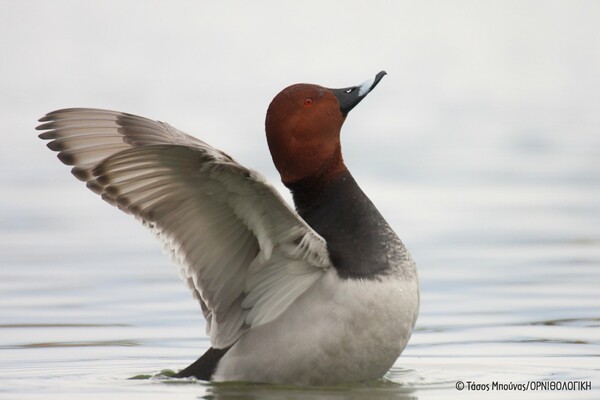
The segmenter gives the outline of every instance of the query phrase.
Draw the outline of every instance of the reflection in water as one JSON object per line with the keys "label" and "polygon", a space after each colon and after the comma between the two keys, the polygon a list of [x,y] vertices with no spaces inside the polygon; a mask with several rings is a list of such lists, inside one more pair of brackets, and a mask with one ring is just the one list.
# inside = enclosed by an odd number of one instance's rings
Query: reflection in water
{"label": "reflection in water", "polygon": [[212,399],[294,399],[416,399],[415,394],[416,389],[410,385],[396,382],[402,382],[404,376],[412,372],[398,368],[392,368],[385,378],[381,380],[358,384],[350,384],[331,386],[317,386],[311,387],[288,385],[275,385],[254,383],[236,382],[216,383],[199,381],[194,378],[184,378],[180,379],[172,378],[176,373],[171,370],[165,370],[153,375],[141,375],[129,378],[135,380],[145,380],[149,379],[167,385],[189,385],[201,387],[205,394],[200,398]]}
{"label": "reflection in water", "polygon": [[263,399],[269,400],[290,399],[340,400],[347,399],[373,399],[378,400],[397,399],[402,400],[417,399],[414,389],[408,388],[394,382],[373,382],[368,384],[325,387],[302,387],[248,384],[225,383],[221,384],[211,384],[207,386],[207,393],[203,398],[207,399],[234,400],[232,399],[249,400],[254,399],[258,400]]}

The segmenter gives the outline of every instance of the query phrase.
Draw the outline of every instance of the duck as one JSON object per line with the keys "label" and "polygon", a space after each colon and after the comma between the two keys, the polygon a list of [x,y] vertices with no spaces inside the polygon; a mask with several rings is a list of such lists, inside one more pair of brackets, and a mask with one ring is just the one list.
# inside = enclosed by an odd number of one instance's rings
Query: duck
{"label": "duck", "polygon": [[419,287],[415,263],[401,240],[353,178],[342,157],[340,135],[346,117],[382,80],[385,70],[360,85],[336,89],[305,83],[290,85],[275,96],[266,111],[265,134],[272,159],[284,185],[290,190],[294,204],[293,208],[262,175],[237,163],[231,156],[166,123],[123,112],[89,108],[70,108],[50,112],[40,119],[39,136],[64,164],[72,166],[72,174],[108,203],[133,216],[155,233],[180,269],[181,276],[200,306],[212,347],[174,377],[220,382],[231,381],[301,385],[327,385],[380,380],[397,360],[409,340],[417,318],[419,306]]}

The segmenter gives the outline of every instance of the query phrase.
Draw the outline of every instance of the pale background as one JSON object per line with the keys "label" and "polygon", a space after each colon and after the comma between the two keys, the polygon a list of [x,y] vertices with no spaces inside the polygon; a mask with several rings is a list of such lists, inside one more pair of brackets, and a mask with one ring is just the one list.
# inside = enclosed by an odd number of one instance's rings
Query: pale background
{"label": "pale background", "polygon": [[300,81],[338,87],[359,84],[384,68],[389,74],[361,105],[350,113],[342,134],[344,156],[353,174],[408,246],[419,266],[422,288],[422,307],[417,330],[391,378],[419,398],[453,397],[456,379],[507,380],[558,378],[591,379],[599,386],[598,292],[600,276],[600,1],[369,1],[236,2],[230,1],[0,1],[0,259],[0,361],[7,398],[57,393],[57,386],[76,397],[112,393],[144,396],[199,395],[215,388],[123,384],[124,377],[187,365],[208,346],[199,309],[153,238],[130,218],[109,207],[75,180],[36,136],[36,120],[51,110],[67,107],[96,107],[114,109],[163,120],[224,150],[245,165],[264,173],[282,191],[264,139],[264,114],[270,100],[283,87]]}

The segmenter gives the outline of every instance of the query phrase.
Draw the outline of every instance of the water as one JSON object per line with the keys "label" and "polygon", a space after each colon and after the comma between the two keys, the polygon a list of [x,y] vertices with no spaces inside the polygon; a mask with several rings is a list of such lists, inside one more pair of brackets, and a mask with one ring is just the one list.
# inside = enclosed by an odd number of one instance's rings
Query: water
{"label": "water", "polygon": [[[450,399],[458,397],[597,398],[600,385],[600,117],[600,47],[593,41],[600,12],[595,2],[570,2],[569,8],[556,3],[514,2],[503,7],[464,1],[464,8],[437,3],[366,10],[357,3],[316,14],[309,8],[288,9],[273,2],[263,9],[245,8],[236,13],[224,6],[177,3],[181,8],[149,3],[71,2],[21,2],[2,5],[0,40],[4,53],[0,78],[3,128],[0,165],[0,399],[177,398],[259,399],[300,398]],[[213,384],[169,379],[156,374],[165,369],[182,369],[209,347],[201,312],[155,239],[131,218],[106,205],[74,179],[34,135],[33,126],[42,113],[64,106],[96,106],[121,109],[165,120],[210,142],[277,182],[262,135],[264,110],[273,94],[283,86],[301,79],[339,86],[361,82],[385,66],[389,74],[364,103],[351,113],[342,136],[345,158],[358,181],[405,242],[418,263],[421,286],[421,309],[415,332],[405,352],[382,382],[326,388],[305,388],[234,384]],[[518,383],[543,380],[592,382],[593,391],[480,392],[456,389],[457,382]],[[304,21],[316,21],[311,29],[277,17],[291,14]],[[344,24],[362,22],[366,28],[348,32]],[[151,379],[128,379],[146,373]],[[335,22],[326,16],[341,11]],[[293,52],[280,46],[293,42]],[[332,43],[342,47],[332,55]],[[283,32],[272,39],[273,28]],[[232,119],[230,109],[240,110]]]}

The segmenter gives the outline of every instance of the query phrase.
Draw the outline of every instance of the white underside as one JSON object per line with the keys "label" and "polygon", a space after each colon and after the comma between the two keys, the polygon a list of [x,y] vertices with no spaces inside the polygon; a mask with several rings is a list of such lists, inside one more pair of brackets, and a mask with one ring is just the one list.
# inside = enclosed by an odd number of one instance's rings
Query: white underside
{"label": "white underside", "polygon": [[222,358],[213,377],[214,381],[246,381],[293,384],[329,384],[365,381],[381,378],[393,364],[408,342],[418,311],[418,285],[416,280],[403,281],[396,277],[386,277],[379,281],[357,280],[341,280],[334,270],[329,270],[315,285],[294,302],[285,313],[272,322],[249,330]]}

